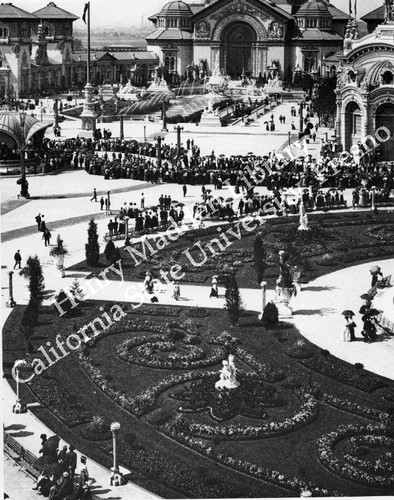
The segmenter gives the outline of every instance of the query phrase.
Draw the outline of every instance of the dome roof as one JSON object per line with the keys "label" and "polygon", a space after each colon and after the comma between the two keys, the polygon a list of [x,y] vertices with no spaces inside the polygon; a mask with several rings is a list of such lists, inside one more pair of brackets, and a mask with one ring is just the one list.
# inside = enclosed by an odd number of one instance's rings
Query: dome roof
{"label": "dome roof", "polygon": [[305,16],[318,15],[316,16],[326,15],[330,15],[329,10],[326,3],[318,0],[313,0],[305,3],[301,6],[296,15],[298,16],[302,15]]}
{"label": "dome roof", "polygon": [[174,0],[165,4],[158,15],[184,16],[191,16],[192,12],[189,5],[182,1]]}
{"label": "dome roof", "polygon": [[39,131],[47,128],[52,125],[52,122],[48,123],[43,123],[37,120],[27,113],[25,116],[25,123],[22,129],[20,113],[12,112],[4,112],[0,114],[0,132],[4,133],[12,137],[15,141],[18,147],[21,147],[24,139],[27,142]]}

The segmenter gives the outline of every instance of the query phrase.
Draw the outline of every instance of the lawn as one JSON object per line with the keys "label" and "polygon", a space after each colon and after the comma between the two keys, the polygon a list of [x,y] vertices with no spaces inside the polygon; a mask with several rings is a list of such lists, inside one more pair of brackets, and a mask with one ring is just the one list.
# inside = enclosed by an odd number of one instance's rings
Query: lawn
{"label": "lawn", "polygon": [[[274,497],[297,496],[306,484],[318,495],[388,495],[393,488],[394,431],[387,414],[394,406],[394,383],[339,360],[308,342],[290,324],[282,323],[272,330],[263,330],[254,312],[245,312],[237,327],[231,327],[225,311],[207,310],[196,319],[187,308],[160,305],[156,315],[152,305],[146,305],[136,314],[125,303],[121,306],[127,314],[121,321],[57,363],[22,389],[22,395],[29,402],[38,400],[43,404],[33,412],[61,437],[74,442],[78,448],[107,467],[111,464],[111,442],[106,431],[95,440],[86,439],[86,426],[94,416],[101,416],[107,425],[112,421],[120,421],[120,463],[131,470],[130,479],[166,498]],[[36,349],[59,334],[65,338],[98,316],[99,305],[109,311],[112,304],[87,301],[79,315],[73,318],[59,317],[52,308],[43,307],[33,341],[35,352],[28,357],[43,357]],[[4,364],[7,379],[14,360],[25,356],[24,343],[18,326],[23,307],[16,307],[3,328]],[[214,389],[221,367],[221,361],[230,353],[234,354],[240,388],[222,393]]]}
{"label": "lawn", "polygon": [[[254,265],[253,241],[256,233],[262,233],[265,252],[265,269],[264,278],[272,288],[278,275],[278,251],[284,248],[291,256],[291,263],[301,269],[300,283],[307,282],[320,276],[365,261],[390,257],[394,254],[394,214],[390,212],[382,212],[375,214],[365,212],[309,214],[310,232],[297,231],[298,218],[276,218],[268,220],[264,225],[257,224],[254,231],[245,230],[239,222],[224,221],[221,225],[222,232],[218,234],[217,227],[212,227],[202,230],[187,231],[176,240],[163,247],[163,236],[151,236],[150,244],[151,250],[145,245],[146,260],[137,254],[133,257],[125,250],[121,248],[122,266],[125,280],[136,281],[142,280],[148,270],[153,276],[162,279],[160,271],[168,272],[173,265],[181,265],[183,274],[182,283],[201,285],[208,285],[213,274],[219,274],[219,284],[227,272],[235,272],[239,287],[258,287]],[[89,269],[84,261],[72,266],[69,270],[83,271],[90,270],[94,275],[108,265],[105,256],[101,254],[101,268]],[[212,245],[215,255],[206,246],[225,232],[230,245],[221,252],[216,242]],[[141,243],[134,243],[133,248],[141,254],[144,250]],[[108,279],[121,279],[115,273],[108,273]],[[104,252],[104,244],[100,250]],[[219,240],[223,246],[224,240]]]}

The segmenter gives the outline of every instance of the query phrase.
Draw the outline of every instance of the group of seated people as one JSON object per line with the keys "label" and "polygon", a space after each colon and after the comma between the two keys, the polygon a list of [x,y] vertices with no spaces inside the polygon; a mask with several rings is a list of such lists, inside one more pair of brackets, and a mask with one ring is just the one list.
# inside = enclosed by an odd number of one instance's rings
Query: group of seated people
{"label": "group of seated people", "polygon": [[89,475],[86,463],[87,459],[83,454],[81,457],[81,469],[75,482],[75,473],[77,466],[77,456],[75,448],[72,444],[67,448],[66,444],[59,451],[59,438],[56,436],[51,436],[48,440],[46,434],[41,434],[41,443],[40,456],[37,460],[35,465],[42,470],[33,489],[38,491],[39,494],[49,498],[49,500],[91,500],[91,488],[92,482],[89,478]]}

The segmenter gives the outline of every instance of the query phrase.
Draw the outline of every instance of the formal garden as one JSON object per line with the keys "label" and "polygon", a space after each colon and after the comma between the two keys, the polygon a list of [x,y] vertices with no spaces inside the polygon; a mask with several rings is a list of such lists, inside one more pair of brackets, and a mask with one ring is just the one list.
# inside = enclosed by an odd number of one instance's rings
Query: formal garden
{"label": "formal garden", "polygon": [[[82,344],[21,387],[22,395],[27,402],[41,402],[31,410],[62,438],[78,444],[78,449],[109,468],[112,462],[112,446],[109,423],[120,421],[119,462],[131,471],[129,479],[166,498],[269,497],[299,496],[303,490],[317,496],[379,496],[392,494],[394,487],[394,382],[366,371],[361,363],[349,364],[307,341],[294,326],[284,321],[263,326],[256,312],[241,310],[238,321],[233,321],[227,310],[148,304],[135,308],[127,302],[119,304],[124,316],[96,336],[87,329]],[[234,272],[239,286],[253,288],[262,277],[272,286],[279,273],[277,252],[284,249],[304,281],[363,261],[392,256],[394,248],[394,218],[387,214],[358,214],[311,216],[311,232],[297,232],[295,220],[274,219],[254,232],[242,231],[242,237],[215,260],[210,259],[197,270],[189,268],[182,252],[198,240],[203,246],[219,233],[216,228],[203,232],[189,232],[139,266],[121,249],[125,279],[141,279],[147,270],[157,274],[162,269],[167,270],[177,262],[187,274],[182,282],[207,284],[215,272],[225,282]],[[56,338],[63,341],[99,317],[111,316],[115,303],[86,300],[61,318],[54,307],[40,306],[35,328],[27,332],[25,327],[26,307],[16,306],[5,325],[3,339],[5,376],[12,382],[11,369],[16,359],[41,359],[41,366],[48,367],[48,362],[40,347],[56,349]],[[233,355],[239,387],[232,389],[216,390],[223,361]],[[108,265],[104,255],[100,254],[101,267]],[[87,269],[86,263],[82,262],[73,269]],[[102,268],[91,268],[93,277]],[[25,377],[32,374],[27,367]]]}

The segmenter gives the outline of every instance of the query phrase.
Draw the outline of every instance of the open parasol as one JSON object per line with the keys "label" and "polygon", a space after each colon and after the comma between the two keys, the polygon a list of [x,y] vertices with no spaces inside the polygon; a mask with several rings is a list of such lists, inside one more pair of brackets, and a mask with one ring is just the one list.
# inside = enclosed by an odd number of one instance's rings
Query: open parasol
{"label": "open parasol", "polygon": [[355,313],[351,310],[344,310],[341,314],[346,317],[350,317],[355,316]]}
{"label": "open parasol", "polygon": [[381,272],[381,268],[379,266],[375,265],[371,267],[370,272],[372,274],[377,274]]}
{"label": "open parasol", "polygon": [[366,293],[363,294],[359,297],[364,300],[372,300],[372,296],[370,294]]}

